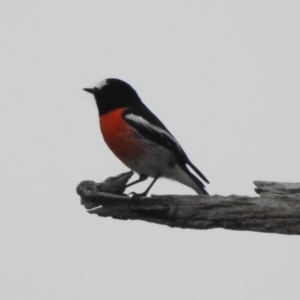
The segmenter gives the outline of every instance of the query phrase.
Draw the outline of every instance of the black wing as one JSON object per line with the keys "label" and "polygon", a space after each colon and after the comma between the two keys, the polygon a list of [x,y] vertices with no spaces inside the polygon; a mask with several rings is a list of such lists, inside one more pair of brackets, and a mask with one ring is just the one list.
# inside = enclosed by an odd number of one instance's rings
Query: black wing
{"label": "black wing", "polygon": [[209,183],[205,176],[192,164],[187,156],[178,142],[168,130],[165,126],[145,105],[141,103],[141,105],[135,109],[136,108],[125,109],[123,113],[123,117],[126,122],[131,126],[142,136],[156,143],[157,143],[173,152],[176,156],[179,162],[183,165],[188,164],[205,182]]}

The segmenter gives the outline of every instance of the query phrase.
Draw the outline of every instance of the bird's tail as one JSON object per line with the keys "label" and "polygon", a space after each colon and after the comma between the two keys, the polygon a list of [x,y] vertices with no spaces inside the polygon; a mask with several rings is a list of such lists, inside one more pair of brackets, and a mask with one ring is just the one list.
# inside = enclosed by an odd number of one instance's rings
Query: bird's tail
{"label": "bird's tail", "polygon": [[207,183],[209,184],[209,182],[207,178],[199,171],[201,170],[198,170],[198,168],[192,164],[190,160],[188,160],[187,163],[195,172],[195,174],[196,172],[198,176]]}
{"label": "bird's tail", "polygon": [[193,189],[199,194],[202,195],[200,194],[208,195],[208,193],[206,190],[204,185],[199,178],[198,178],[188,169],[186,165],[175,165],[175,168],[173,168],[171,173],[167,174],[163,174],[164,176],[168,178],[173,179]]}
{"label": "bird's tail", "polygon": [[209,195],[205,188],[204,184],[193,174],[189,171],[187,167],[184,168],[186,168],[185,171],[191,179],[193,182],[193,186],[190,186],[199,194]]}

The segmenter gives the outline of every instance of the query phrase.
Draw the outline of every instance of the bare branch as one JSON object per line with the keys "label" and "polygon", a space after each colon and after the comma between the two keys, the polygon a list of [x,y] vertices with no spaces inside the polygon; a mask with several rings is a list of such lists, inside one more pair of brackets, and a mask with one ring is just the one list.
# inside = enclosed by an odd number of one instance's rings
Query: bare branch
{"label": "bare branch", "polygon": [[140,220],[174,227],[200,229],[223,228],[228,229],[278,233],[285,234],[300,234],[300,183],[282,183],[258,181],[254,182],[257,187],[255,190],[261,197],[252,197],[231,195],[226,197],[216,195],[212,196],[170,195],[164,195],[148,197],[143,197],[137,200],[124,195],[113,194],[110,192],[124,191],[124,187],[131,176],[133,172],[128,172],[115,177],[109,178],[105,182],[98,184],[92,181],[84,181],[79,184],[77,188],[77,192],[81,197],[81,202],[90,213],[103,217],[111,217],[124,220]]}

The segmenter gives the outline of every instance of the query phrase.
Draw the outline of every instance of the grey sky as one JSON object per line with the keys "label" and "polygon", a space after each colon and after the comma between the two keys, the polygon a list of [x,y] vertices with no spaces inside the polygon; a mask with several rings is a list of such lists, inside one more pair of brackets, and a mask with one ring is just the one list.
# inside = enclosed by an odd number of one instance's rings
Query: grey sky
{"label": "grey sky", "polygon": [[[252,182],[256,180],[299,182],[300,166],[299,118],[300,104],[300,1],[77,1],[6,1],[1,2],[0,21],[0,63],[1,67],[0,114],[1,141],[0,156],[1,195],[2,199],[0,233],[2,238],[0,261],[0,299],[173,299],[273,299],[300,299],[300,237],[219,230],[200,231],[172,229],[140,222],[125,222],[87,215],[74,190],[79,181],[89,179],[99,181],[127,170],[113,155],[104,144],[99,130],[96,106],[92,97],[81,90],[107,77],[121,78],[133,86],[147,105],[160,118],[181,144],[193,162],[212,181],[207,190],[212,194],[232,194],[255,195]],[[167,180],[159,180],[152,193],[195,193],[191,189]],[[149,181],[134,188],[137,192],[142,191]]]}

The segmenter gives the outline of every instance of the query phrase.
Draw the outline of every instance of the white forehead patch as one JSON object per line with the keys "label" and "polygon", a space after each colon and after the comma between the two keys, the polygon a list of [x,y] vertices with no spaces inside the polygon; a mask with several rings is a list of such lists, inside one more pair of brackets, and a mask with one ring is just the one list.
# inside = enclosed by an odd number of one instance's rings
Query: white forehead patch
{"label": "white forehead patch", "polygon": [[95,85],[94,87],[100,90],[103,86],[107,85],[107,81],[105,80],[102,81],[96,84]]}

